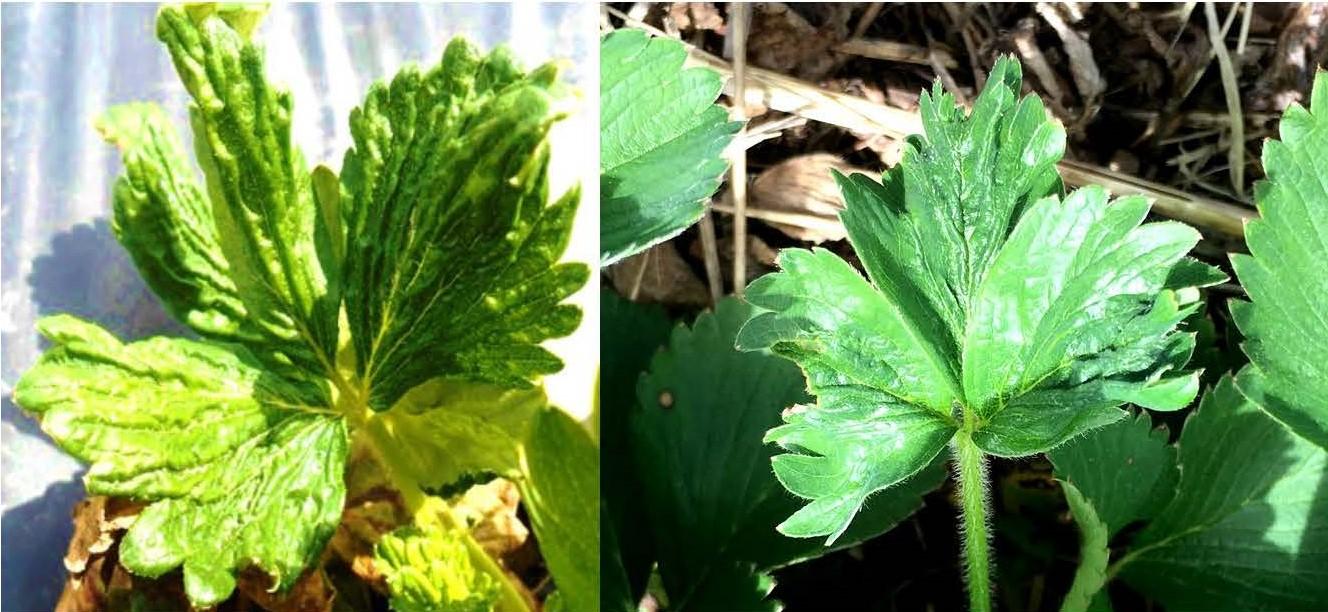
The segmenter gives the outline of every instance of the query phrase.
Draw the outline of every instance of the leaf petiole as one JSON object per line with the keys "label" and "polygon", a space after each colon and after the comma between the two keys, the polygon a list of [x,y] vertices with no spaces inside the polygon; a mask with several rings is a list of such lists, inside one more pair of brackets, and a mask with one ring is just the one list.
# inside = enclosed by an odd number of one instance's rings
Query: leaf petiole
{"label": "leaf petiole", "polygon": [[955,436],[953,448],[956,462],[956,475],[961,503],[961,524],[964,550],[965,578],[972,612],[991,612],[990,578],[990,541],[987,520],[988,509],[987,472],[986,458],[972,438],[976,417],[969,411],[965,411],[963,429]]}

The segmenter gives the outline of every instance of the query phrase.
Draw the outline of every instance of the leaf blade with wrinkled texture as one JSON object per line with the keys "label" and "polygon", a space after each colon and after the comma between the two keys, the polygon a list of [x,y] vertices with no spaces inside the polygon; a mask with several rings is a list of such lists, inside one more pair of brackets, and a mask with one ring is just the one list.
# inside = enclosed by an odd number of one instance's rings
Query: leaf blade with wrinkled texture
{"label": "leaf blade with wrinkled texture", "polygon": [[228,266],[219,244],[212,209],[187,160],[179,136],[161,107],[143,102],[112,107],[96,122],[99,133],[122,150],[124,171],[114,184],[112,231],[132,257],[138,270],[169,312],[203,336],[224,341],[259,342],[258,332],[248,324],[246,309],[230,277]]}
{"label": "leaf blade with wrinkled texture", "polygon": [[606,266],[676,235],[700,219],[705,201],[718,187],[727,163],[720,155],[742,123],[727,121],[727,113],[714,103],[723,85],[718,74],[706,68],[682,68],[686,52],[680,43],[664,38],[653,38],[638,30],[622,29],[605,36],[601,42],[601,163],[601,266]]}
{"label": "leaf blade with wrinkled texture", "polygon": [[350,118],[354,145],[346,154],[341,178],[348,235],[343,281],[347,313],[357,357],[357,374],[369,383],[369,406],[383,411],[412,388],[435,376],[452,376],[511,387],[529,387],[533,378],[560,370],[562,362],[538,344],[544,340],[569,334],[580,324],[580,309],[561,302],[584,284],[589,272],[583,264],[557,263],[567,245],[580,190],[574,189],[549,204],[547,132],[561,114],[554,108],[559,92],[553,63],[526,74],[505,48],[483,57],[470,43],[457,38],[448,46],[441,64],[425,72],[408,65],[389,83],[376,83]]}
{"label": "leaf blade with wrinkled texture", "polygon": [[294,385],[268,373],[246,350],[181,339],[156,338],[125,345],[97,326],[63,315],[39,321],[40,330],[56,344],[25,375],[14,392],[17,404],[41,416],[43,429],[66,451],[91,465],[85,479],[91,493],[125,496],[152,502],[132,525],[120,548],[120,561],[134,573],[156,577],[183,564],[186,593],[196,605],[213,605],[225,599],[235,587],[235,573],[253,564],[272,575],[278,588],[289,587],[318,556],[339,521],[345,493],[342,477],[348,446],[345,424],[319,403],[326,393],[313,385]]}
{"label": "leaf blade with wrinkled texture", "polygon": [[277,351],[303,369],[313,372],[330,371],[337,344],[337,286],[328,262],[319,260],[315,244],[315,206],[310,188],[309,171],[298,148],[291,143],[291,95],[267,84],[262,49],[247,38],[253,23],[236,29],[227,21],[249,13],[219,14],[207,7],[186,8],[167,5],[158,13],[157,36],[169,50],[177,72],[192,98],[190,109],[196,155],[205,175],[221,250],[227,261],[230,274],[254,326]]}

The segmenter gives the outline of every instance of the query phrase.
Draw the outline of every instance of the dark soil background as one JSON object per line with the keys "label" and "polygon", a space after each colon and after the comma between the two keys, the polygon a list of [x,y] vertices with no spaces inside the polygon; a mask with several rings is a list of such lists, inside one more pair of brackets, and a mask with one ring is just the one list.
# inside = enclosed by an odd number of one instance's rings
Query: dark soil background
{"label": "dark soil background", "polygon": [[[1221,202],[1253,214],[1253,184],[1263,176],[1260,158],[1263,139],[1276,135],[1278,119],[1288,104],[1307,102],[1315,71],[1328,54],[1328,4],[1073,4],[756,3],[748,7],[747,65],[800,79],[806,87],[864,98],[878,104],[915,112],[920,92],[938,78],[963,103],[974,99],[996,57],[1009,53],[1022,61],[1025,91],[1037,93],[1067,129],[1067,158],[1094,166],[1108,175],[1140,179],[1179,191],[1196,202]],[[834,216],[842,203],[828,172],[831,167],[875,173],[899,161],[900,143],[880,134],[860,133],[756,105],[748,95],[749,131],[765,138],[748,148],[747,280],[772,271],[778,249],[818,244],[856,262]],[[965,608],[953,486],[949,484],[928,496],[925,507],[891,532],[857,547],[780,570],[774,595],[790,610],[952,610]],[[1047,461],[1039,458],[993,461],[997,603],[1000,610],[1057,610],[1078,562],[1078,536]],[[712,303],[700,228],[693,227],[679,237],[605,270],[605,282],[636,301],[660,303],[683,319]],[[680,39],[714,56],[732,58],[731,7],[720,3],[616,3],[605,7],[604,27],[644,26]],[[1239,363],[1238,339],[1223,302],[1244,292],[1233,282],[1214,288],[1207,317],[1190,323],[1200,336],[1195,358],[1210,383]],[[715,197],[714,224],[722,293],[732,292],[733,228],[728,184]],[[1245,249],[1238,232],[1188,219],[1206,235],[1193,254],[1230,272],[1226,253]],[[1161,609],[1115,582],[1110,589],[1115,609]],[[798,213],[802,221],[779,225],[751,216],[750,209]],[[1176,435],[1188,411],[1153,417]],[[1112,545],[1127,543],[1133,532],[1127,528]]]}

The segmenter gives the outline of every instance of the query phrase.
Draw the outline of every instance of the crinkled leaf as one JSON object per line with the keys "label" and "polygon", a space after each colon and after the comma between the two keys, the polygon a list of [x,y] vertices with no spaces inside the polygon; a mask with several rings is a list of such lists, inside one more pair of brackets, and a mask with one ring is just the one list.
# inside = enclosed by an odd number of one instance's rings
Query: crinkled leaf
{"label": "crinkled leaf", "polygon": [[1166,429],[1153,429],[1149,415],[1143,412],[1092,431],[1048,452],[1058,478],[1073,484],[1092,505],[1096,515],[1107,527],[1109,535],[1114,535],[1131,522],[1153,518],[1170,500],[1174,493],[1179,474],[1175,447],[1169,444]]}
{"label": "crinkled leaf", "polygon": [[21,379],[14,394],[17,404],[41,417],[43,429],[67,452],[90,465],[85,479],[90,493],[131,497],[151,502],[134,523],[120,546],[120,560],[131,572],[154,577],[183,565],[185,589],[194,605],[213,605],[227,598],[235,586],[235,572],[253,565],[271,574],[278,589],[290,586],[317,557],[339,521],[345,493],[342,477],[348,446],[344,422],[319,403],[324,393],[314,386],[295,386],[269,373],[244,349],[180,339],[156,338],[125,345],[96,325],[63,315],[40,320],[38,329],[55,344]]}
{"label": "crinkled leaf", "polygon": [[[630,421],[630,440],[661,575],[670,600],[678,609],[764,609],[775,604],[761,601],[772,587],[758,573],[834,550],[817,541],[781,538],[775,526],[800,504],[771,476],[769,462],[776,450],[762,442],[763,433],[778,422],[782,408],[808,399],[796,366],[763,351],[739,352],[733,349],[734,337],[751,312],[750,306],[732,299],[720,302],[715,313],[701,315],[692,328],[676,328],[666,351],[655,355],[649,374],[641,380]],[[939,484],[945,473],[938,463],[899,487],[872,499],[836,547],[848,546],[883,533],[921,506],[921,497]],[[785,478],[777,461],[775,475]]]}
{"label": "crinkled leaf", "polygon": [[635,612],[649,578],[652,552],[652,536],[642,525],[645,515],[645,505],[638,492],[639,483],[632,459],[632,446],[628,419],[636,403],[636,383],[645,373],[656,350],[667,342],[672,325],[663,308],[631,302],[606,289],[600,292],[601,357],[602,361],[600,402],[602,407],[601,455],[612,459],[601,463],[601,608],[608,610]]}
{"label": "crinkled leaf", "polygon": [[920,100],[925,134],[910,139],[901,162],[877,182],[865,176],[837,177],[847,205],[841,217],[869,279],[829,251],[785,250],[779,258],[780,272],[757,279],[747,290],[748,301],[762,310],[742,330],[738,343],[743,348],[771,348],[801,365],[818,406],[795,414],[767,437],[794,452],[775,458],[775,470],[790,491],[813,501],[783,526],[788,535],[837,537],[869,493],[888,487],[925,466],[944,447],[965,416],[982,451],[1003,456],[1022,456],[1047,450],[1078,434],[1120,419],[1124,402],[1175,410],[1189,403],[1198,391],[1197,374],[1179,371],[1192,352],[1193,336],[1176,332],[1176,325],[1196,307],[1197,285],[1217,282],[1221,275],[1182,257],[1200,238],[1194,230],[1176,223],[1143,224],[1149,203],[1135,196],[1109,202],[1101,187],[1084,188],[1062,199],[1055,165],[1064,150],[1064,133],[1034,96],[1017,99],[1021,78],[1017,62],[1000,59],[970,115],[937,88]]}
{"label": "crinkled leaf", "polygon": [[1108,526],[1098,517],[1093,504],[1070,482],[1062,480],[1061,484],[1072,515],[1080,531],[1081,546],[1080,559],[1070,590],[1063,601],[1061,608],[1062,612],[1086,611],[1090,609],[1094,599],[1105,584],[1109,555],[1108,543],[1109,537]]}
{"label": "crinkled leaf", "polygon": [[511,52],[502,47],[485,57],[464,39],[455,39],[447,48],[440,64],[426,71],[409,64],[389,83],[373,84],[363,105],[351,112],[353,147],[346,153],[341,178],[348,232],[344,284],[348,319],[357,357],[357,372],[369,384],[371,408],[385,410],[408,390],[434,376],[453,376],[507,386],[529,386],[532,378],[560,370],[562,363],[538,343],[571,333],[580,322],[580,310],[562,301],[585,283],[589,272],[584,264],[556,263],[566,247],[580,190],[575,189],[549,204],[547,134],[551,125],[563,115],[555,111],[557,66],[549,64],[527,74],[517,66]]}
{"label": "crinkled leaf", "polygon": [[1328,72],[1317,73],[1308,110],[1296,104],[1287,109],[1280,125],[1281,140],[1266,140],[1263,150],[1263,165],[1269,179],[1256,184],[1255,197],[1261,217],[1246,224],[1245,236],[1251,255],[1232,254],[1232,264],[1251,301],[1231,301],[1231,308],[1236,324],[1245,337],[1242,348],[1253,364],[1237,377],[1237,386],[1272,416],[1321,447],[1328,448],[1328,236],[1328,126]]}
{"label": "crinkled leaf", "polygon": [[134,103],[111,107],[96,125],[102,136],[120,148],[125,170],[114,184],[112,230],[132,257],[140,273],[170,313],[206,338],[261,344],[261,333],[250,324],[245,307],[230,277],[227,262],[221,250],[211,207],[197,180],[175,128],[159,106],[145,103]]}
{"label": "crinkled leaf", "polygon": [[[310,185],[309,170],[291,138],[292,99],[289,93],[272,87],[266,79],[262,48],[248,39],[250,13],[195,10],[166,5],[158,14],[157,35],[169,50],[179,76],[192,97],[190,109],[196,155],[205,175],[219,242],[233,282],[249,316],[247,321],[261,332],[268,346],[255,348],[256,352],[271,347],[308,372],[330,371],[337,344],[337,316],[339,301],[335,270],[328,269],[332,262],[318,260],[315,232],[317,212]],[[241,26],[241,32],[233,28],[227,18]]]}
{"label": "crinkled leaf", "polygon": [[728,121],[726,110],[714,104],[724,82],[714,70],[698,67],[682,69],[687,50],[676,40],[650,37],[640,30],[622,29],[605,36],[601,43],[600,183],[601,265],[609,265],[680,233],[700,219],[707,199],[714,193],[728,164],[720,155],[743,124]]}
{"label": "crinkled leaf", "polygon": [[1238,393],[1229,376],[1223,378],[1186,422],[1179,442],[1180,480],[1176,495],[1154,521],[1135,539],[1132,551],[1120,563],[1120,575],[1137,589],[1175,610],[1316,609],[1328,600],[1328,474],[1328,452],[1293,434]]}
{"label": "crinkled leaf", "polygon": [[390,468],[400,477],[429,489],[444,487],[469,474],[487,472],[513,477],[520,471],[519,451],[538,412],[546,406],[547,400],[542,388],[511,390],[487,384],[441,378],[432,380],[408,392],[392,410],[375,415],[368,420],[368,431]]}
{"label": "crinkled leaf", "polygon": [[600,494],[599,453],[587,430],[560,409],[547,408],[537,413],[522,451],[523,478],[518,481],[545,562],[549,568],[562,605],[569,610],[595,611],[599,609],[600,591],[600,520],[597,500]]}
{"label": "crinkled leaf", "polygon": [[[390,593],[390,605],[395,612],[489,612],[498,604],[501,577],[496,578],[485,573],[472,562],[471,552],[464,542],[466,535],[434,518],[399,528],[383,536],[374,549],[374,567],[385,577]],[[416,517],[427,517],[427,512],[419,512]]]}

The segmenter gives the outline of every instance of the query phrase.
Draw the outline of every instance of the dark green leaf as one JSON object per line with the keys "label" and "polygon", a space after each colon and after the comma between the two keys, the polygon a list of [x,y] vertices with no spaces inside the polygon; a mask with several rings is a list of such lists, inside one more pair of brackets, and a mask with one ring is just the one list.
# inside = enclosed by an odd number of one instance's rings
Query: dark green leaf
{"label": "dark green leaf", "polygon": [[635,408],[637,382],[644,375],[656,350],[667,342],[672,325],[662,308],[633,303],[607,289],[600,292],[601,355],[602,363],[600,404],[602,414],[601,455],[611,459],[601,463],[601,607],[606,610],[634,612],[645,590],[650,571],[652,550],[652,537],[645,525],[645,506],[638,492],[639,484],[633,462],[628,418]]}
{"label": "dark green leaf", "polygon": [[1107,527],[1109,535],[1114,535],[1131,522],[1152,518],[1169,502],[1174,493],[1179,474],[1175,448],[1169,444],[1166,429],[1153,429],[1150,417],[1142,412],[1090,432],[1048,452],[1058,478],[1072,483],[1092,505],[1096,515]]}

